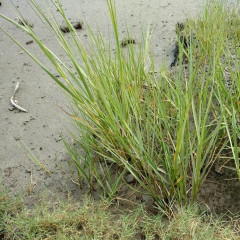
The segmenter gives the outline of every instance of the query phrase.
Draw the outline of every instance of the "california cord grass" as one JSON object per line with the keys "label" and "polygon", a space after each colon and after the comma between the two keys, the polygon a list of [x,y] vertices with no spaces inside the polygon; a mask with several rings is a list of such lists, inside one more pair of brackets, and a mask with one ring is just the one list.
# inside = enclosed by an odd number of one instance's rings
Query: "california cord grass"
{"label": "california cord grass", "polygon": [[[81,154],[64,141],[70,156],[74,163],[80,180],[86,179],[92,189],[101,188],[105,196],[113,198],[121,187],[126,184],[133,190],[147,192],[164,211],[176,202],[180,205],[196,201],[199,190],[208,173],[222,155],[228,152],[228,160],[235,163],[235,169],[240,177],[239,162],[239,112],[240,108],[239,99],[240,90],[239,69],[239,59],[240,53],[238,41],[240,33],[239,26],[240,19],[237,8],[228,8],[226,3],[217,1],[207,4],[201,17],[196,20],[187,20],[182,30],[178,32],[178,59],[172,72],[168,69],[156,69],[154,61],[149,55],[149,39],[150,33],[143,34],[142,39],[138,40],[141,44],[127,44],[123,50],[119,37],[115,1],[107,1],[115,37],[115,54],[111,52],[112,47],[104,41],[101,35],[96,35],[89,29],[91,40],[91,54],[83,46],[76,31],[68,19],[59,2],[51,1],[65,21],[69,29],[68,37],[63,33],[54,17],[49,18],[34,0],[29,1],[34,10],[50,29],[69,58],[71,64],[64,63],[59,57],[42,42],[29,25],[22,26],[17,22],[2,15],[0,16],[24,31],[37,43],[40,49],[51,62],[63,80],[61,81],[53,73],[2,27],[0,28],[18,45],[55,81],[67,92],[71,103],[72,112],[66,111],[77,130],[72,136],[79,148],[83,149]],[[125,177],[130,174],[137,184],[127,184]],[[24,17],[18,12],[20,19]],[[187,45],[182,39],[187,39]]]}

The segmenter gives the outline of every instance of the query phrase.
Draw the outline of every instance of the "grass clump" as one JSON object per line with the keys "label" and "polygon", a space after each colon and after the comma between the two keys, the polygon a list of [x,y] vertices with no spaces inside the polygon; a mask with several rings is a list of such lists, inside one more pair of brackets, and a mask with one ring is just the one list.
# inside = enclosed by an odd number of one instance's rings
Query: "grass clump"
{"label": "grass clump", "polygon": [[[195,202],[202,184],[210,170],[219,159],[224,159],[235,164],[235,170],[240,177],[239,160],[239,97],[240,93],[239,74],[239,61],[240,53],[238,45],[239,27],[238,29],[239,17],[237,8],[228,8],[226,3],[222,2],[209,3],[200,19],[195,21],[188,21],[183,30],[183,34],[188,43],[183,42],[180,36],[178,41],[179,63],[174,74],[168,74],[166,70],[159,70],[156,75],[151,74],[156,71],[154,61],[149,55],[149,34],[143,37],[141,44],[135,45],[131,44],[127,45],[127,51],[122,49],[118,33],[115,1],[107,0],[115,38],[115,53],[111,53],[111,46],[105,43],[101,36],[93,34],[90,28],[92,53],[87,52],[70,22],[64,12],[59,2],[52,1],[66,23],[70,32],[71,38],[66,38],[60,29],[54,17],[48,18],[36,2],[31,0],[31,4],[40,18],[45,22],[55,35],[69,58],[71,64],[64,63],[46,46],[29,26],[22,26],[13,20],[1,15],[5,19],[14,24],[31,36],[61,76],[63,81],[56,78],[52,72],[11,36],[9,36],[67,92],[71,101],[71,112],[67,113],[73,121],[77,131],[73,134],[76,144],[85,151],[83,155],[75,151],[66,141],[65,144],[79,174],[79,181],[86,179],[92,189],[101,188],[105,196],[113,198],[120,189],[122,185],[126,185],[125,177],[130,174],[134,179],[137,185],[128,185],[132,189],[149,194],[162,209],[167,210],[176,202],[180,205]],[[231,91],[226,83],[226,72],[231,83]],[[183,58],[187,58],[187,63],[183,63]]]}
{"label": "grass clump", "polygon": [[[49,239],[94,239],[98,240],[103,239],[143,239],[154,240],[161,239],[165,240],[170,239],[177,239],[181,240],[192,239],[213,239],[240,239],[230,227],[230,223],[224,226],[220,220],[213,220],[212,217],[201,214],[196,207],[183,208],[177,212],[169,222],[160,215],[153,215],[146,212],[142,205],[130,210],[120,210],[120,208],[109,201],[104,200],[96,202],[87,197],[84,200],[82,205],[78,203],[74,203],[70,200],[66,202],[55,201],[54,205],[48,203],[40,200],[39,204],[31,209],[27,208],[22,202],[20,209],[18,202],[5,193],[1,193],[0,203],[1,207],[0,224],[0,233],[1,239],[7,240],[14,239],[37,239]],[[9,206],[17,211],[9,211]]]}

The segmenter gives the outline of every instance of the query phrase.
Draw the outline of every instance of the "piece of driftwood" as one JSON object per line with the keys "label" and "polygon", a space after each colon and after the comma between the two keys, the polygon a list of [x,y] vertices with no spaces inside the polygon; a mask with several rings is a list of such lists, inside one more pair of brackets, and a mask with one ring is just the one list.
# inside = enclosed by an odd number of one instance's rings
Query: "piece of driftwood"
{"label": "piece of driftwood", "polygon": [[21,111],[26,112],[28,111],[17,104],[18,103],[15,99],[15,96],[19,88],[20,82],[17,82],[14,92],[13,96],[11,97],[10,101],[12,105],[12,106]]}

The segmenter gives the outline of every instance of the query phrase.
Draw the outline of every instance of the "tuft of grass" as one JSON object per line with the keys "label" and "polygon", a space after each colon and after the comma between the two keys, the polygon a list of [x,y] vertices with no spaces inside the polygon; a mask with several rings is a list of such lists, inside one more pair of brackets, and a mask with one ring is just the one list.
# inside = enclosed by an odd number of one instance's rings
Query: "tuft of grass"
{"label": "tuft of grass", "polygon": [[55,201],[55,204],[44,201],[40,201],[40,203],[31,209],[27,208],[23,203],[19,209],[18,201],[9,197],[6,192],[0,192],[0,233],[1,239],[7,240],[14,239],[37,239],[49,239],[94,239],[98,240],[103,239],[109,240],[116,239],[143,239],[154,240],[161,239],[165,240],[170,239],[188,240],[193,239],[203,240],[228,239],[234,240],[240,239],[230,226],[230,222],[224,224],[218,219],[214,219],[199,212],[197,206],[179,209],[170,221],[165,219],[160,215],[152,215],[146,212],[141,205],[136,208],[127,210],[122,210],[116,205],[109,201],[103,200],[97,202],[92,200],[86,196],[83,204],[75,203],[70,200],[66,202]]}
{"label": "tuft of grass", "polygon": [[[112,200],[120,189],[122,185],[126,185],[125,177],[130,173],[138,184],[136,188],[128,183],[129,188],[137,191],[141,190],[151,196],[162,210],[167,211],[176,203],[180,206],[190,202],[195,202],[202,184],[215,162],[225,158],[235,163],[235,168],[240,178],[239,159],[239,146],[240,132],[238,127],[240,110],[239,98],[240,94],[239,65],[240,52],[238,43],[240,18],[236,7],[228,8],[227,3],[222,1],[211,1],[205,8],[203,15],[195,21],[189,19],[182,31],[177,31],[178,37],[179,63],[175,70],[175,74],[168,74],[166,69],[157,71],[157,75],[151,74],[156,71],[154,61],[149,55],[149,39],[150,33],[144,33],[139,45],[128,44],[123,51],[119,37],[115,1],[111,0],[107,1],[115,38],[115,53],[111,52],[111,46],[104,41],[101,35],[96,35],[89,29],[91,37],[91,50],[90,54],[82,44],[74,28],[63,10],[59,1],[51,1],[66,22],[69,32],[70,38],[65,36],[54,17],[48,18],[35,0],[30,0],[31,5],[39,17],[51,30],[56,37],[69,58],[71,65],[66,64],[48,48],[28,25],[22,26],[17,22],[2,15],[0,16],[13,24],[31,36],[64,80],[61,82],[54,74],[2,27],[0,28],[18,45],[55,81],[68,93],[71,103],[71,112],[65,111],[73,121],[76,131],[72,135],[76,143],[85,152],[80,154],[65,141],[66,148],[76,167],[80,181],[86,178],[92,190],[101,188],[105,196]],[[227,84],[227,80],[231,83],[230,89]],[[182,60],[187,59],[187,64]],[[18,11],[19,16],[24,19]]]}

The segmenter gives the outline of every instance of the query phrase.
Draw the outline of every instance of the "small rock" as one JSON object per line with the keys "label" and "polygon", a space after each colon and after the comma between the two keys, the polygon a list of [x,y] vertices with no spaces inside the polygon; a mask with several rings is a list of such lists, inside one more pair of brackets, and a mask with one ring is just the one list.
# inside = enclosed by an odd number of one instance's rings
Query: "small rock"
{"label": "small rock", "polygon": [[134,180],[134,176],[133,178],[132,174],[128,174],[125,178],[126,182],[128,183],[132,183]]}
{"label": "small rock", "polygon": [[143,202],[149,204],[153,204],[154,201],[152,197],[148,195],[143,195],[142,198]]}
{"label": "small rock", "polygon": [[30,40],[25,43],[28,45],[30,44],[33,43],[33,40]]}

